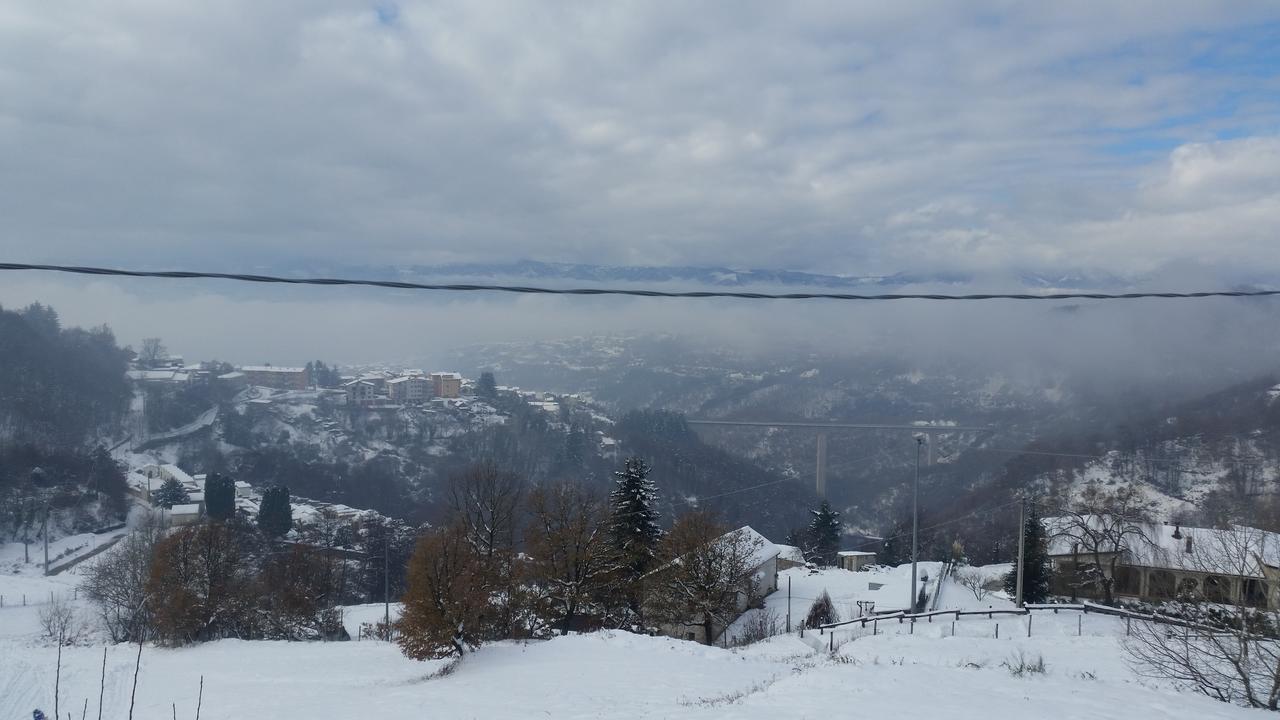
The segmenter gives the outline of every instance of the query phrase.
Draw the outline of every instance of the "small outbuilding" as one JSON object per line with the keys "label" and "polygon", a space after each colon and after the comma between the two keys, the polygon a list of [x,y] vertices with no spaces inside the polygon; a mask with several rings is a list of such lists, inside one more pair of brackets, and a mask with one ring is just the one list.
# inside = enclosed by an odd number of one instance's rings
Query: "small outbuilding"
{"label": "small outbuilding", "polygon": [[860,571],[876,563],[876,553],[867,551],[839,551],[837,554],[838,566],[842,569],[855,572]]}

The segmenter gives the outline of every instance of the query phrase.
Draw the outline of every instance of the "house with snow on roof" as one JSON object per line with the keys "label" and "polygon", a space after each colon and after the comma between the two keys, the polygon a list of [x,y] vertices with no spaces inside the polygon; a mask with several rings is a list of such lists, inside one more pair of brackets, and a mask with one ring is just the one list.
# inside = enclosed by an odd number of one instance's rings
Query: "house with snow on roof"
{"label": "house with snow on roof", "polygon": [[310,384],[309,374],[305,367],[283,367],[267,365],[259,366],[244,366],[238,369],[245,377],[247,384],[286,390],[305,390]]}
{"label": "house with snow on roof", "polygon": [[1097,542],[1099,537],[1119,537],[1112,520],[1094,516],[1079,518],[1044,518],[1048,539],[1048,555],[1054,567],[1054,594],[1097,598],[1104,596],[1098,578],[1104,576],[1111,579],[1113,596],[1154,602],[1184,598],[1270,609],[1280,608],[1280,534],[1242,526],[1223,529],[1190,527],[1165,523],[1129,523],[1118,545]]}
{"label": "house with snow on roof", "polygon": [[[745,550],[747,554],[742,563],[743,572],[735,582],[733,605],[736,609],[732,617],[711,618],[712,641],[720,637],[728,627],[744,612],[753,607],[758,607],[766,596],[778,590],[778,565],[779,547],[749,526],[744,526],[716,538],[711,544],[725,544],[727,553]],[[707,643],[705,617],[695,617],[679,623],[659,623],[658,630],[662,635],[703,643]],[[682,562],[683,556],[649,573],[657,577]]]}

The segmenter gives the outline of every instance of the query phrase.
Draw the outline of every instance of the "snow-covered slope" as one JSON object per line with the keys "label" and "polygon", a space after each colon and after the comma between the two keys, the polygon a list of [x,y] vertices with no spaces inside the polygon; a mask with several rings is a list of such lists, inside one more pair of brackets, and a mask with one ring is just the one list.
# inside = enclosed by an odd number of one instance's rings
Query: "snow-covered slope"
{"label": "snow-covered slope", "polygon": [[[1046,717],[1130,718],[1136,710],[1169,720],[1247,717],[1248,711],[1142,681],[1125,662],[1120,645],[1123,626],[1108,618],[1092,616],[1079,628],[1074,617],[1036,616],[1035,634],[1027,638],[1023,619],[965,620],[953,637],[948,623],[920,624],[908,635],[908,627],[889,623],[875,637],[838,634],[836,653],[828,653],[828,636],[783,636],[736,651],[611,631],[530,643],[502,643],[481,648],[450,674],[436,675],[445,663],[408,661],[395,647],[381,642],[309,643],[223,641],[181,649],[143,648],[134,718],[153,719],[194,716],[200,677],[205,677],[201,717],[211,720],[252,717],[347,718],[471,717],[482,718],[728,718],[937,717],[941,718]],[[0,717],[28,717],[34,707],[52,711],[56,649],[40,644],[33,608],[4,608],[0,620]],[[59,710],[77,715],[88,698],[91,717],[97,698],[103,651],[102,645],[63,649]],[[137,646],[108,647],[103,717],[124,717],[128,710]],[[1003,665],[1020,657],[1045,659],[1046,673],[1016,677]],[[1002,623],[1001,639],[994,638],[994,622]],[[64,578],[44,584],[70,587]],[[13,582],[0,576],[0,590]]]}

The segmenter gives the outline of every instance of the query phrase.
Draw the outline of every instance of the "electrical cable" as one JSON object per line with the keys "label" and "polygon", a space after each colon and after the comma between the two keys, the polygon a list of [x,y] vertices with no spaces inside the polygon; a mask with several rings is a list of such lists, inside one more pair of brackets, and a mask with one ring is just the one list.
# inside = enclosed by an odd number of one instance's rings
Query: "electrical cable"
{"label": "electrical cable", "polygon": [[558,288],[486,284],[432,284],[401,281],[365,279],[294,277],[193,271],[148,271],[98,267],[19,263],[0,263],[0,270],[15,271],[45,271],[100,276],[179,279],[219,279],[254,283],[329,286],[361,286],[393,289],[468,292],[496,292],[543,295],[622,296],[657,298],[720,298],[774,300],[829,300],[862,301],[915,300],[946,301],[1010,300],[1117,300],[1140,299],[1192,299],[1216,297],[1232,297],[1236,298],[1280,296],[1280,290],[1245,290],[1229,291],[1103,293],[1075,292],[1043,294],[1011,293],[989,293],[956,295],[928,293],[866,294],[818,292],[774,293],[739,291],[666,291],[646,289],[606,288]]}

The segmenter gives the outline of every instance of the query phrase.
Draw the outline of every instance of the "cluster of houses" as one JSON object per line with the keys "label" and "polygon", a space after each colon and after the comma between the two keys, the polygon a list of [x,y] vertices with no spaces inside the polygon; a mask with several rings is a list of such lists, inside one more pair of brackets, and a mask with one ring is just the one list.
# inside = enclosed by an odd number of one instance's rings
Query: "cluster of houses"
{"label": "cluster of houses", "polygon": [[[139,383],[165,385],[188,385],[213,381],[237,389],[252,386],[286,390],[306,390],[314,386],[308,367],[261,365],[246,365],[214,376],[207,363],[186,364],[181,356],[170,356],[147,367],[135,366],[126,372],[128,378]],[[461,374],[454,372],[439,372],[425,373],[420,370],[407,370],[396,373],[386,372],[367,373],[356,377],[343,377],[341,388],[350,406],[367,406],[426,402],[433,399],[456,399],[462,396],[464,380]]]}
{"label": "cluster of houses", "polygon": [[[128,492],[148,508],[155,508],[154,493],[170,479],[179,483],[188,496],[188,503],[176,504],[165,510],[167,520],[171,525],[179,526],[198,523],[205,514],[205,474],[190,475],[175,464],[151,464],[131,471],[126,477]],[[250,498],[254,495],[251,486],[244,481],[236,481],[235,486],[236,498]]]}
{"label": "cluster of houses", "polygon": [[[131,471],[126,475],[127,491],[145,507],[153,509],[161,509],[154,499],[154,493],[168,480],[176,480],[187,493],[188,502],[163,509],[165,522],[173,527],[199,523],[206,515],[205,495],[206,474],[190,474],[174,464],[149,464]],[[291,503],[294,519],[299,522],[313,521],[322,516],[354,522],[376,512],[352,508],[341,504],[314,501],[293,497]],[[257,511],[258,495],[247,481],[238,480],[234,482],[236,506],[240,509],[253,514]]]}
{"label": "cluster of houses", "polygon": [[455,399],[461,397],[463,386],[463,377],[455,372],[435,372],[428,374],[418,370],[409,370],[398,373],[368,373],[359,377],[344,379],[343,387],[348,406],[367,407],[386,404],[406,404],[421,403],[436,399]]}

